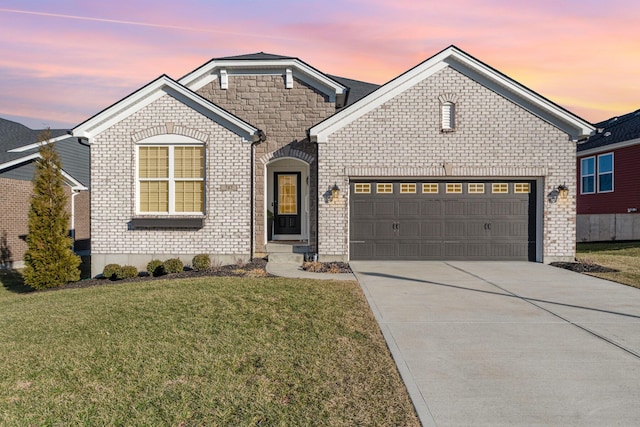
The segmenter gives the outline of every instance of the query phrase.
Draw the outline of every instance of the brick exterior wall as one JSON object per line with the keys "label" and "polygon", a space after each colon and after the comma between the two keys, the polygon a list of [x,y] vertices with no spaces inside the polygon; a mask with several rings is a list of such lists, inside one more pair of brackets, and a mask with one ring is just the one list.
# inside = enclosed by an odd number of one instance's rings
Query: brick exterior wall
{"label": "brick exterior wall", "polygon": [[[293,157],[303,160],[310,165],[309,194],[316,194],[316,144],[309,142],[306,131],[314,125],[335,113],[335,103],[330,101],[328,97],[298,79],[294,79],[294,87],[286,90],[284,76],[270,75],[250,75],[242,76],[230,75],[229,80],[229,89],[221,90],[219,81],[215,80],[197,91],[202,96],[265,132],[267,140],[255,148],[254,176],[255,184],[255,252],[264,252],[265,196],[265,181],[267,162],[280,157]],[[310,245],[315,249],[316,200],[311,196],[309,209],[310,219]]]}
{"label": "brick exterior wall", "polygon": [[[27,249],[25,238],[28,232],[28,218],[32,188],[32,182],[30,181],[0,178],[0,220],[0,268],[22,268],[24,264],[24,255]],[[76,217],[75,221],[76,231],[76,242],[80,237],[88,246],[90,241],[89,218],[89,201],[90,195],[88,191],[83,191],[76,196],[75,207]],[[67,210],[71,215],[71,190],[68,186],[64,188],[67,195]],[[82,248],[76,247],[76,251]]]}
{"label": "brick exterior wall", "polygon": [[[348,259],[349,218],[348,207],[349,178],[361,176],[418,177],[424,176],[445,177],[444,163],[450,163],[452,168],[451,177],[530,177],[543,179],[543,188],[538,189],[543,200],[543,262],[574,259],[575,253],[575,195],[576,191],[575,146],[565,133],[451,68],[445,68],[329,136],[329,142],[319,144],[319,253],[322,259]],[[441,132],[440,103],[442,97],[451,98],[452,93],[457,100],[455,112],[456,131],[447,133]],[[560,184],[566,184],[570,190],[569,199],[551,205],[545,196]],[[338,201],[324,202],[323,194],[333,186],[336,181],[343,196]]]}
{"label": "brick exterior wall", "polygon": [[[92,275],[100,274],[106,263],[130,264],[144,270],[147,262],[153,258],[166,259],[177,256],[186,264],[190,263],[193,256],[200,253],[210,254],[214,260],[223,262],[247,259],[250,253],[250,182],[248,173],[250,164],[250,143],[242,140],[239,136],[173,98],[166,95],[94,137],[91,149],[92,196],[91,201]],[[204,140],[206,155],[205,175],[206,213],[203,227],[198,229],[134,229],[130,223],[136,215],[135,141],[158,134],[179,134]]]}

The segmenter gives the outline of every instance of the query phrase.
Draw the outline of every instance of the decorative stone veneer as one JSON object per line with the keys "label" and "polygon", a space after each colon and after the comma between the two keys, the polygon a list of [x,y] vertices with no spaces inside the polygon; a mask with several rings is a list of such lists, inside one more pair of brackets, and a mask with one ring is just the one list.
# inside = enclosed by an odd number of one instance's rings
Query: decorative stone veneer
{"label": "decorative stone veneer", "polygon": [[[450,68],[445,68],[332,134],[327,142],[318,145],[319,171],[319,255],[325,259],[348,259],[349,202],[349,177],[420,177],[424,176],[445,177],[445,163],[451,177],[516,177],[543,178],[544,186],[537,191],[543,193],[543,261],[570,260],[575,257],[575,166],[575,144],[570,141],[568,135],[501,96]],[[454,132],[441,132],[440,102],[443,95],[456,97],[456,127]],[[570,188],[570,199],[550,204],[545,196],[562,183]],[[325,202],[322,195],[335,184],[341,188],[341,198],[337,201]]]}
{"label": "decorative stone veneer", "polygon": [[[265,218],[266,170],[268,161],[278,158],[291,157],[300,159],[311,165],[309,188],[310,194],[316,194],[316,168],[314,164],[317,157],[316,144],[309,142],[306,131],[314,125],[335,113],[335,103],[330,101],[328,97],[300,80],[294,78],[292,88],[285,88],[284,75],[229,75],[229,89],[221,89],[219,80],[214,80],[197,91],[200,95],[265,132],[267,140],[255,147],[254,168],[255,192],[255,249],[257,253],[264,252]],[[309,209],[310,219],[310,230],[309,243],[315,251],[316,219],[316,200],[311,196]]]}
{"label": "decorative stone veneer", "polygon": [[[205,253],[222,262],[232,262],[249,257],[250,251],[250,158],[251,143],[170,96],[166,95],[96,136],[91,148],[92,197],[91,201],[92,221],[92,275],[99,274],[106,263],[132,264],[142,270],[151,258],[166,259],[177,255],[188,265],[195,254]],[[135,143],[159,134],[177,134],[190,136],[204,142],[206,149],[205,181],[206,203],[206,214],[203,227],[198,229],[156,228],[134,229],[130,223],[136,215]]]}

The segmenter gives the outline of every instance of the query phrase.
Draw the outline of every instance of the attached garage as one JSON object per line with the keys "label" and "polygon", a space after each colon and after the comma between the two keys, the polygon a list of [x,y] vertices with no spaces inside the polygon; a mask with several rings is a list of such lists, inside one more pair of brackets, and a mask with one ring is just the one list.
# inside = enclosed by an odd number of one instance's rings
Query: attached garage
{"label": "attached garage", "polygon": [[350,259],[362,260],[536,260],[536,180],[398,180],[373,179],[350,181]]}

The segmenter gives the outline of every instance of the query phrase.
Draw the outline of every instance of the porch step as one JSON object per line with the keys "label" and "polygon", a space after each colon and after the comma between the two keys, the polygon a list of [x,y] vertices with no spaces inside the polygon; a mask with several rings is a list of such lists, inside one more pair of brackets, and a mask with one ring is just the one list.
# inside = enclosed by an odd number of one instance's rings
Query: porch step
{"label": "porch step", "polygon": [[304,258],[304,254],[293,253],[273,252],[268,254],[268,263],[289,263],[298,265],[302,265]]}
{"label": "porch step", "polygon": [[309,246],[306,242],[286,243],[278,243],[270,242],[266,244],[266,251],[268,254],[277,253],[290,253],[303,254],[309,252]]}
{"label": "porch step", "polygon": [[268,262],[275,263],[290,263],[300,265],[304,262],[304,254],[309,252],[309,247],[307,242],[270,242],[266,244],[266,251],[268,254]]}

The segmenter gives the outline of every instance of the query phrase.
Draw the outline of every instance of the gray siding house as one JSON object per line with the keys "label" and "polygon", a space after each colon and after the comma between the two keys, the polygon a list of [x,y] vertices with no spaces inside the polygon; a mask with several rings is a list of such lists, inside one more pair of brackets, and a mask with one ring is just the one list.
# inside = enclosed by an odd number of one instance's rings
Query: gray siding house
{"label": "gray siding house", "polygon": [[575,248],[575,142],[594,131],[590,124],[455,47],[451,46],[382,86],[325,74],[299,59],[262,53],[214,59],[178,80],[162,76],[76,127],[72,133],[91,144],[92,216],[92,274],[99,274],[105,264],[113,262],[143,267],[149,259],[178,256],[187,262],[196,254],[206,253],[223,263],[270,253],[269,241],[297,242],[322,260],[377,259],[498,259],[546,262],[573,259]]}

